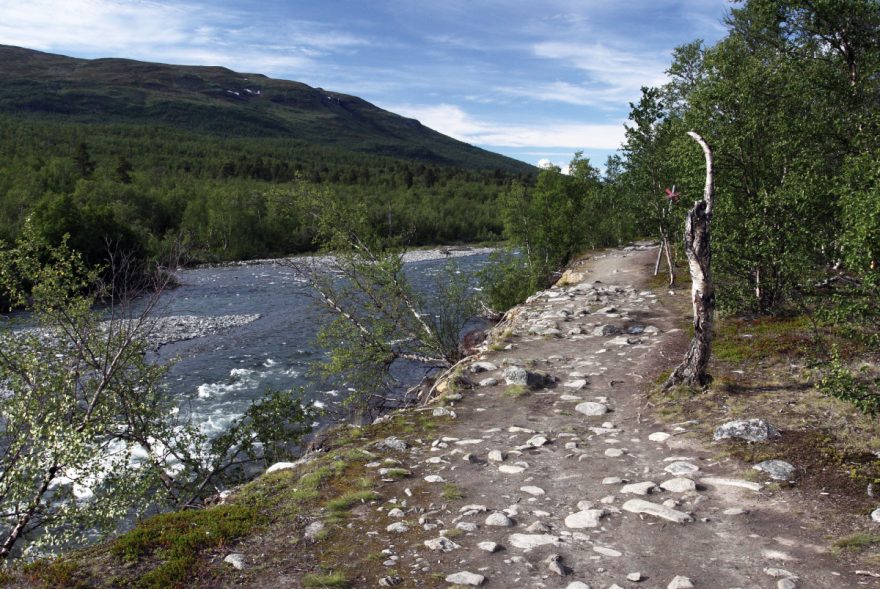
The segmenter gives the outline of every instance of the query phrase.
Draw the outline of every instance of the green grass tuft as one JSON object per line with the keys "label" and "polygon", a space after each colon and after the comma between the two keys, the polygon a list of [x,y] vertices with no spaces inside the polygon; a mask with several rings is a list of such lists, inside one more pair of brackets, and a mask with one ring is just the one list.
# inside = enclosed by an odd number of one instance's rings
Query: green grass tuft
{"label": "green grass tuft", "polygon": [[349,582],[342,572],[336,572],[328,574],[307,574],[303,576],[301,583],[304,588],[344,587],[349,587]]}

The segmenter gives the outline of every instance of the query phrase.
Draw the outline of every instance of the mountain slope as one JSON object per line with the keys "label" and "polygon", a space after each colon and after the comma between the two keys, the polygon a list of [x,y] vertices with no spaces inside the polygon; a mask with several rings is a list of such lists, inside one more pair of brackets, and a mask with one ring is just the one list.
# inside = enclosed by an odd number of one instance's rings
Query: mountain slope
{"label": "mountain slope", "polygon": [[427,128],[417,121],[394,114],[357,97],[312,87],[298,82],[273,79],[260,74],[242,74],[220,67],[166,65],[123,59],[79,59],[0,44],[0,113],[31,117],[63,117],[66,122],[160,124],[218,136],[269,137],[289,138],[310,143],[443,165],[530,173],[535,169],[528,164],[474,147]]}

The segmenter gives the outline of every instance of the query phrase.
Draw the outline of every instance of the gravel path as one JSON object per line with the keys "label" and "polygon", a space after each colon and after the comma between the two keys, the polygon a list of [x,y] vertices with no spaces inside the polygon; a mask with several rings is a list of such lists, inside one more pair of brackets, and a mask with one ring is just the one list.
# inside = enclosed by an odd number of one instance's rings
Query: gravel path
{"label": "gravel path", "polygon": [[773,481],[765,476],[740,478],[750,467],[722,458],[687,434],[687,424],[664,425],[653,420],[643,392],[650,379],[674,366],[687,339],[659,300],[644,285],[657,250],[643,246],[616,250],[587,260],[561,285],[532,297],[496,334],[495,343],[464,370],[476,387],[448,396],[446,405],[432,409],[436,415],[455,415],[453,425],[437,439],[408,443],[390,439],[383,456],[367,466],[379,470],[392,464],[407,468],[413,475],[391,487],[398,493],[381,507],[366,533],[385,542],[389,574],[369,586],[418,586],[420,576],[431,586],[441,574],[448,584],[463,586],[614,589],[634,587],[665,588],[837,588],[873,586],[877,579],[842,569],[826,551],[827,539],[805,522],[783,492],[767,486]]}

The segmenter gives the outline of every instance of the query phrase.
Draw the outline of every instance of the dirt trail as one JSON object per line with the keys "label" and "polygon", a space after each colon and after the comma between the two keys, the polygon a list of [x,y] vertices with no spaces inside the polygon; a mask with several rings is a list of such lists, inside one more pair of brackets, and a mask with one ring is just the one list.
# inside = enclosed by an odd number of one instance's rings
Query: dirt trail
{"label": "dirt trail", "polygon": [[[674,367],[687,336],[675,327],[672,315],[645,286],[657,250],[642,245],[597,255],[580,263],[571,283],[538,294],[522,307],[502,335],[464,371],[477,387],[461,392],[462,398],[435,410],[437,416],[451,410],[456,416],[441,438],[410,441],[406,450],[387,452],[413,475],[386,488],[380,514],[368,517],[370,539],[384,541],[389,574],[364,586],[410,586],[479,585],[487,587],[610,588],[620,587],[775,588],[838,588],[875,586],[876,580],[845,569],[826,553],[821,532],[802,521],[784,492],[769,490],[770,478],[742,480],[743,464],[713,457],[718,453],[687,435],[687,424],[665,425],[655,422],[645,404],[644,389],[659,371]],[[521,378],[523,373],[510,367],[545,373],[557,381],[530,389],[505,383],[505,377]],[[388,466],[380,458],[368,467]]]}

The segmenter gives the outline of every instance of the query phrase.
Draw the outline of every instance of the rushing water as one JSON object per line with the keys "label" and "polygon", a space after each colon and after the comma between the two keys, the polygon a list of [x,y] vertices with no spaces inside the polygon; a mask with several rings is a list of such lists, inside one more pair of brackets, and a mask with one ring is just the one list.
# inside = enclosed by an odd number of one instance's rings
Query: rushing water
{"label": "rushing water", "polygon": [[[340,402],[347,392],[330,390],[313,382],[307,373],[310,363],[327,353],[315,347],[315,336],[326,315],[308,295],[308,286],[299,280],[291,268],[271,262],[250,265],[184,270],[178,276],[181,286],[167,294],[159,306],[161,315],[184,315],[205,316],[259,314],[260,318],[249,324],[220,333],[165,345],[159,351],[159,361],[175,360],[166,378],[166,384],[208,434],[215,434],[223,430],[254,401],[268,390],[304,387],[308,399],[320,406]],[[447,261],[439,252],[417,252],[406,264],[406,271],[416,290],[425,291],[432,287]],[[456,263],[460,271],[472,275],[487,263],[487,250],[456,252]]]}

